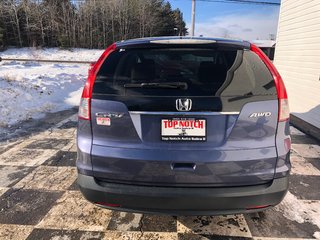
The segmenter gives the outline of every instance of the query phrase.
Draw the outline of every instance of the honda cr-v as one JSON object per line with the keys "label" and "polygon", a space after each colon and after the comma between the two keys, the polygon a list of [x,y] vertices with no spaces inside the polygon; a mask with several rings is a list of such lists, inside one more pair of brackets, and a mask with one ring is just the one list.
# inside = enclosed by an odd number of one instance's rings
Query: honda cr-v
{"label": "honda cr-v", "polygon": [[79,109],[79,118],[77,138],[78,154],[77,165],[79,187],[86,199],[100,206],[123,211],[164,213],[174,215],[209,215],[260,211],[276,205],[281,201],[287,192],[290,167],[290,155],[289,112],[287,94],[282,79],[275,67],[261,50],[248,42],[224,39],[177,37],[137,39],[118,42],[108,47],[97,62],[91,66],[83,92]]}

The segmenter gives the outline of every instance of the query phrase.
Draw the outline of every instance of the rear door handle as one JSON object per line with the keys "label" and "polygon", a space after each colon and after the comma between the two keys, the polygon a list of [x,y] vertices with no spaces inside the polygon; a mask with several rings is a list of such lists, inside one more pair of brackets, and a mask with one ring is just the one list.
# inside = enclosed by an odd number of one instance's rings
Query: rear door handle
{"label": "rear door handle", "polygon": [[172,163],[171,165],[171,169],[175,171],[194,171],[196,168],[196,164],[194,163]]}

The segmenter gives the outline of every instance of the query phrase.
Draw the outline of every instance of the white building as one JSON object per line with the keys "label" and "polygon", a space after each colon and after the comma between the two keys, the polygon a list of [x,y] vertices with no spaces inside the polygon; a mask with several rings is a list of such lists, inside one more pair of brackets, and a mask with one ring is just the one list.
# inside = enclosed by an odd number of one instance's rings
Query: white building
{"label": "white building", "polygon": [[304,130],[320,138],[320,0],[282,0],[281,4],[275,55],[274,63],[282,76],[288,91],[290,108],[292,115],[292,122]]}

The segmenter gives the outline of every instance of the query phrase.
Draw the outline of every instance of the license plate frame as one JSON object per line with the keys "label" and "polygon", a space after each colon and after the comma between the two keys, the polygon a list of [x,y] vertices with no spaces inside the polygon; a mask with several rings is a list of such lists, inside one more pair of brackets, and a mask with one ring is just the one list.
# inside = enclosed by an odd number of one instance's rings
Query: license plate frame
{"label": "license plate frame", "polygon": [[183,142],[187,141],[188,142],[203,142],[207,141],[207,123],[206,119],[202,118],[182,117],[174,117],[172,118],[162,118],[160,124],[161,130],[160,137],[162,141]]}

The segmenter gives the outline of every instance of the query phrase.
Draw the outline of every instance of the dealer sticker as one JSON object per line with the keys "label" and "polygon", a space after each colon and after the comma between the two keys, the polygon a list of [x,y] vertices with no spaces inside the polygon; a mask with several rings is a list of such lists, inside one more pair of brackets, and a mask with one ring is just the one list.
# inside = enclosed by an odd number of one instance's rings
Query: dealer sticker
{"label": "dealer sticker", "polygon": [[110,126],[111,124],[111,119],[108,117],[98,117],[96,118],[97,124],[98,125]]}
{"label": "dealer sticker", "polygon": [[166,141],[206,141],[206,120],[202,119],[186,118],[174,118],[172,119],[162,119],[161,122],[161,140]]}

